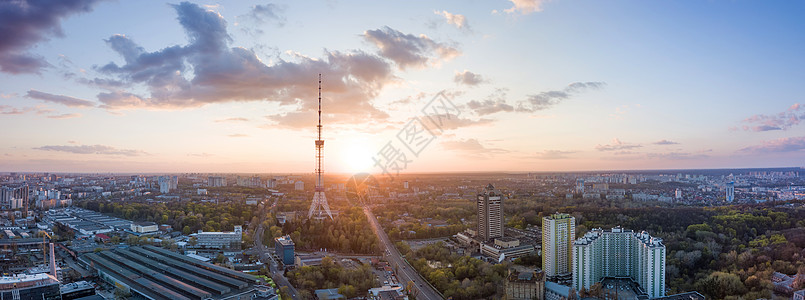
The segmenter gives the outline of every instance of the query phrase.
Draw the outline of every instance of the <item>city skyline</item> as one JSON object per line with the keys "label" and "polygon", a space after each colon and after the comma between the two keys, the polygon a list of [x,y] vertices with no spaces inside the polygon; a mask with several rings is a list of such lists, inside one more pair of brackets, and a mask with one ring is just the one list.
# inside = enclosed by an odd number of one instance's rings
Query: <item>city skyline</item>
{"label": "city skyline", "polygon": [[311,173],[314,169],[317,74],[322,73],[322,121],[327,141],[325,173],[381,172],[372,166],[372,159],[434,96],[443,91],[461,112],[402,172],[418,173],[492,171],[571,171],[783,167],[801,167],[805,157],[805,109],[802,104],[805,39],[799,34],[805,26],[800,17],[805,3],[680,3],[536,1],[453,2],[398,4],[319,2],[312,3],[190,2],[154,2],[74,0],[41,7],[11,1],[0,5],[0,115],[0,172],[116,172]]}

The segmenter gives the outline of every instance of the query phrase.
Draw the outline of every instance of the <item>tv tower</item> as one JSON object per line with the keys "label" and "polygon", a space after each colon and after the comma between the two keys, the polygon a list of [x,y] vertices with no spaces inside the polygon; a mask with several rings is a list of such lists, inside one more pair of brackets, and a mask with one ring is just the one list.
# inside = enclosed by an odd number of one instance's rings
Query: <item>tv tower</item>
{"label": "tv tower", "polygon": [[317,140],[315,141],[316,153],[316,183],[314,197],[309,210],[309,218],[313,217],[318,220],[324,219],[323,212],[326,212],[327,216],[329,216],[332,221],[333,217],[325,196],[322,175],[322,166],[324,141],[322,137],[321,110],[321,74],[319,74],[318,89],[318,111]]}

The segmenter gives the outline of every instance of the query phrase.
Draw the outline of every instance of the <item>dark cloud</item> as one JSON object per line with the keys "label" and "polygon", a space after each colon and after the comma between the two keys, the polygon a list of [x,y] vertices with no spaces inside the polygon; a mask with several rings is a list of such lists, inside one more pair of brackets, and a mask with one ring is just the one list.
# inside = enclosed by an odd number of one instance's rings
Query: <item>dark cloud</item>
{"label": "dark cloud", "polygon": [[759,145],[747,147],[740,150],[741,152],[760,153],[776,153],[787,152],[800,151],[805,150],[805,135],[800,137],[793,137],[781,138],[774,140],[764,141]]}
{"label": "dark cloud", "polygon": [[147,155],[149,154],[141,150],[121,149],[104,145],[79,145],[75,146],[69,145],[50,145],[32,148],[36,150],[66,152],[78,154],[92,154],[113,155],[134,156]]}
{"label": "dark cloud", "polygon": [[573,151],[551,150],[546,150],[541,152],[537,152],[535,157],[538,159],[544,160],[548,160],[565,159],[570,158],[566,155],[572,154],[577,152]]}
{"label": "dark cloud", "polygon": [[30,48],[40,41],[46,40],[51,36],[64,37],[60,24],[61,20],[72,14],[91,11],[92,7],[99,0],[18,0],[16,1],[0,1],[0,71],[13,74],[28,73],[38,73],[43,67],[50,66],[43,57],[27,52]]}
{"label": "dark cloud", "polygon": [[572,95],[582,93],[591,90],[596,90],[602,88],[606,85],[604,82],[576,82],[569,85],[562,90],[556,91],[549,91],[541,92],[537,94],[529,95],[525,101],[518,103],[517,111],[526,112],[531,112],[548,109],[571,97]]}
{"label": "dark cloud", "polygon": [[178,109],[202,106],[211,103],[238,101],[270,101],[285,105],[295,106],[297,110],[289,114],[304,114],[315,110],[317,99],[317,74],[321,73],[323,77],[323,103],[327,114],[337,115],[340,120],[350,119],[364,121],[368,118],[384,118],[389,116],[375,107],[371,102],[385,85],[394,79],[391,65],[381,57],[359,51],[342,52],[338,51],[326,51],[323,58],[318,59],[297,55],[294,62],[281,59],[272,65],[266,65],[253,51],[238,47],[229,48],[230,37],[227,33],[225,19],[215,12],[206,10],[195,4],[183,2],[173,6],[177,13],[179,21],[187,33],[189,44],[182,46],[170,46],[154,52],[148,52],[125,35],[115,35],[107,40],[107,44],[122,57],[125,63],[120,65],[114,62],[98,67],[99,71],[127,84],[144,87],[149,95],[121,90],[99,93],[98,98],[106,109]]}
{"label": "dark cloud", "polygon": [[786,130],[799,124],[801,120],[805,119],[805,110],[802,110],[803,106],[798,103],[797,102],[784,111],[774,115],[769,115],[757,114],[743,120],[742,122],[750,125],[741,126],[744,131],[753,131],[757,132],[777,130]]}
{"label": "dark cloud", "polygon": [[600,144],[595,147],[596,150],[601,151],[620,151],[639,148],[643,146],[636,144],[625,143],[616,138],[613,140],[611,144],[602,145]]}
{"label": "dark cloud", "polygon": [[651,144],[658,145],[675,145],[680,143],[672,141],[671,141],[665,139],[658,141]]}
{"label": "dark cloud", "polygon": [[72,97],[61,95],[56,95],[38,91],[36,90],[29,90],[26,95],[26,97],[64,105],[71,107],[94,107],[95,103],[90,101]]}
{"label": "dark cloud", "polygon": [[482,76],[476,73],[471,72],[467,70],[465,70],[462,72],[455,71],[454,81],[457,83],[466,85],[471,86],[476,86],[482,83],[486,83],[486,79]]}
{"label": "dark cloud", "polygon": [[446,61],[458,56],[461,52],[454,47],[442,43],[436,42],[424,35],[416,36],[412,34],[406,34],[386,26],[382,29],[370,30],[365,31],[364,38],[378,47],[380,55],[395,62],[401,71],[409,67],[418,68],[422,68],[432,65],[437,65],[442,61]]}

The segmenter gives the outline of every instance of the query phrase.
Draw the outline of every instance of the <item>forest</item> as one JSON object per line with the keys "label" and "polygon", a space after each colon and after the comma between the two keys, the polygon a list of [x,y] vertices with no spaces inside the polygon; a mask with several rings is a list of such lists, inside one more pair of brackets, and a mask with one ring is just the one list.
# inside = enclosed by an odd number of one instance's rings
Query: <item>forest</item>
{"label": "forest", "polygon": [[413,252],[405,243],[398,242],[397,247],[415,269],[447,298],[458,300],[467,299],[481,299],[503,294],[503,282],[510,263],[499,264],[493,265],[471,257],[458,255],[450,252],[441,242],[428,245]]}
{"label": "forest", "polygon": [[362,264],[355,268],[346,268],[338,264],[330,257],[324,257],[320,266],[307,266],[287,272],[287,276],[290,281],[299,291],[301,299],[315,299],[313,292],[317,289],[323,289],[338,288],[339,293],[349,298],[365,295],[368,289],[378,286],[369,264]]}
{"label": "forest", "polygon": [[805,209],[784,203],[775,203],[713,207],[675,207],[665,204],[643,203],[642,207],[626,203],[613,201],[607,205],[600,203],[562,203],[558,201],[534,201],[530,199],[511,199],[505,208],[512,213],[508,221],[509,226],[541,225],[541,217],[557,211],[572,214],[576,219],[576,235],[580,236],[593,228],[609,228],[619,226],[638,231],[645,230],[654,236],[662,238],[666,247],[666,270],[668,294],[690,291],[697,291],[712,299],[735,299],[740,296],[745,299],[772,298],[771,273],[780,272],[788,275],[803,274],[797,288],[805,288]]}
{"label": "forest", "polygon": [[322,222],[303,218],[298,218],[290,220],[281,228],[275,226],[270,228],[271,235],[276,235],[280,229],[283,235],[290,235],[295,244],[297,250],[317,251],[321,249],[326,249],[330,252],[346,253],[375,254],[379,253],[378,240],[370,228],[367,219],[360,207],[343,208],[334,220],[326,219]]}

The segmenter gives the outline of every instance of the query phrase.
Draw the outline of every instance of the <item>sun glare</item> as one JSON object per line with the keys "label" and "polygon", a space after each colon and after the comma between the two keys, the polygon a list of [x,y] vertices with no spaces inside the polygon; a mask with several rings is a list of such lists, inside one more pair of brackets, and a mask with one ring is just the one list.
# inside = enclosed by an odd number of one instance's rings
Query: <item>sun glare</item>
{"label": "sun glare", "polygon": [[356,140],[352,140],[344,146],[341,155],[341,164],[343,167],[345,172],[356,173],[369,171],[372,165],[372,147],[367,143]]}

